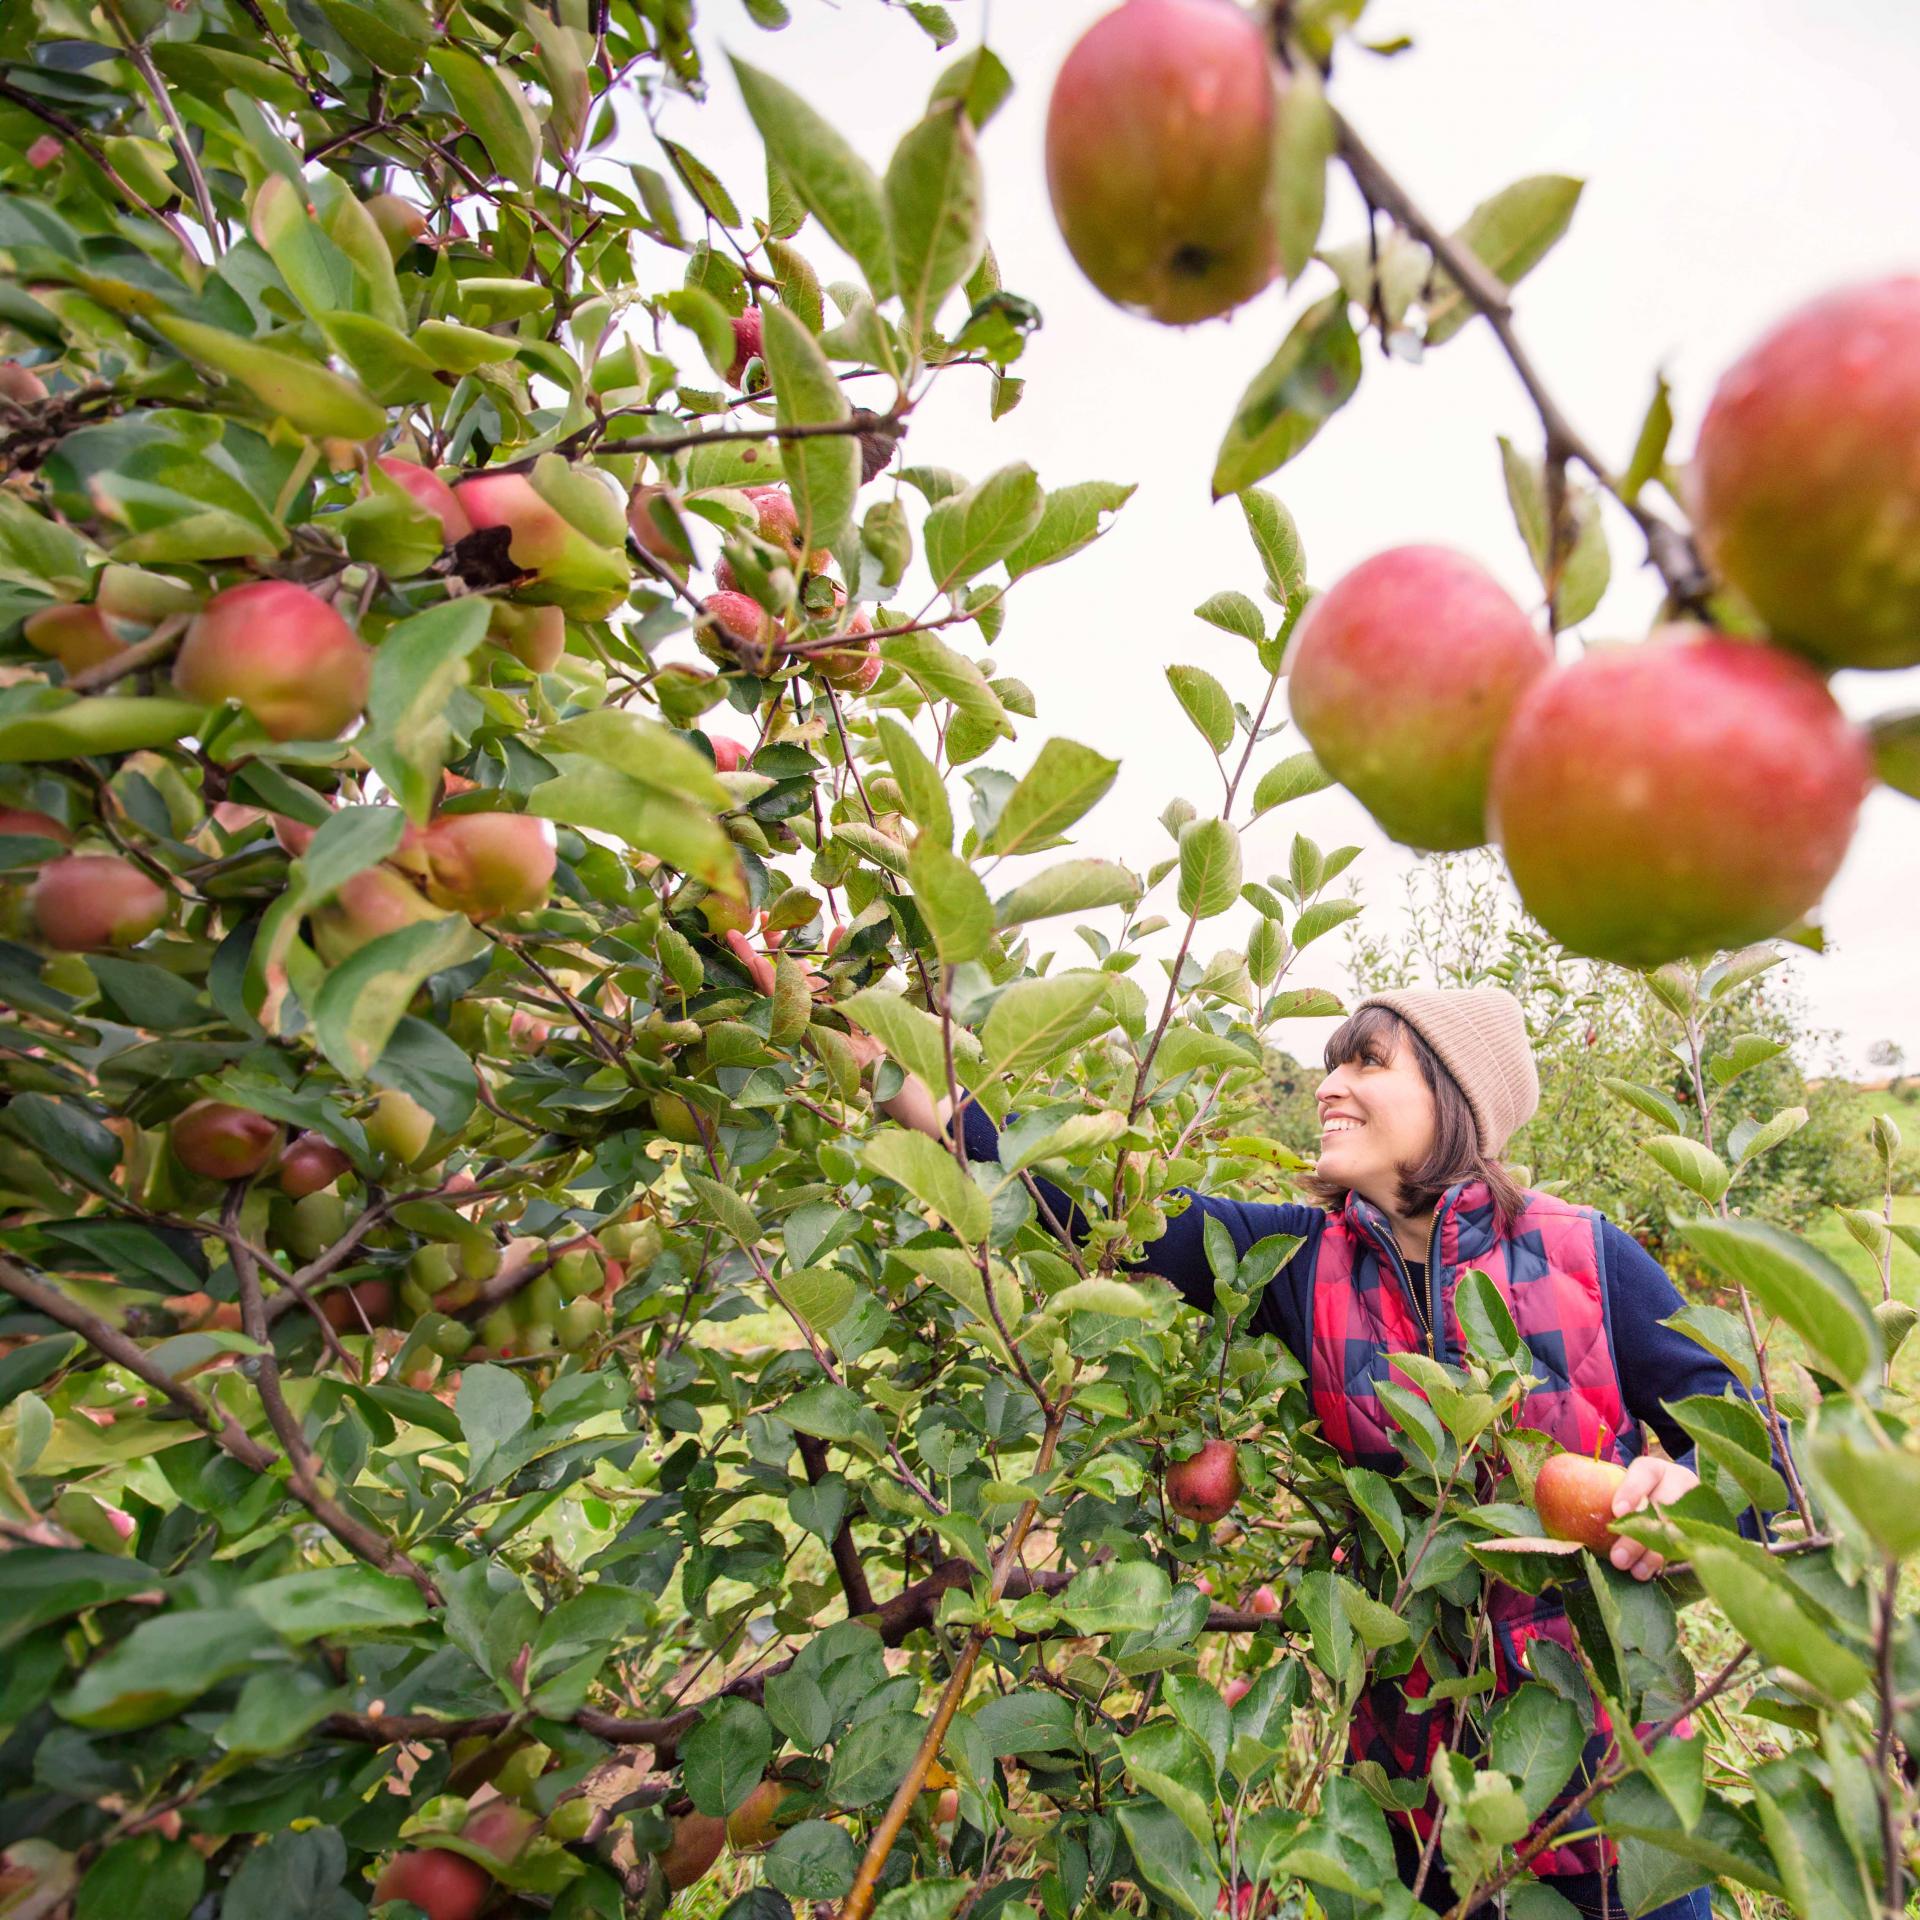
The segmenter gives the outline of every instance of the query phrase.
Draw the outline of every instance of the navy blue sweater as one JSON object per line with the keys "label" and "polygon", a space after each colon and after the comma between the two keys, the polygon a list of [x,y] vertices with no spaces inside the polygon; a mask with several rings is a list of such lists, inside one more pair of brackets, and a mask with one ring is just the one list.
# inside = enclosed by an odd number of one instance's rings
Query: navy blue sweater
{"label": "navy blue sweater", "polygon": [[[1683,1333],[1661,1323],[1681,1310],[1683,1299],[1659,1263],[1623,1229],[1606,1221],[1602,1239],[1611,1344],[1629,1412],[1656,1433],[1672,1458],[1691,1464],[1694,1442],[1666,1410],[1669,1405],[1695,1395],[1745,1394],[1726,1365]],[[1299,1236],[1303,1243],[1266,1289],[1249,1322],[1252,1333],[1278,1336],[1309,1373],[1312,1365],[1306,1316],[1307,1284],[1328,1215],[1321,1208],[1305,1204],[1244,1202],[1182,1190],[1191,1201],[1132,1268],[1165,1277],[1192,1306],[1211,1312],[1215,1285],[1204,1247],[1204,1220],[1212,1216],[1226,1228],[1239,1255],[1266,1236]],[[997,1161],[998,1133],[987,1115],[969,1102],[964,1117],[965,1152],[973,1160]],[[1085,1223],[1063,1191],[1041,1179],[1037,1184],[1055,1218],[1081,1234]]]}

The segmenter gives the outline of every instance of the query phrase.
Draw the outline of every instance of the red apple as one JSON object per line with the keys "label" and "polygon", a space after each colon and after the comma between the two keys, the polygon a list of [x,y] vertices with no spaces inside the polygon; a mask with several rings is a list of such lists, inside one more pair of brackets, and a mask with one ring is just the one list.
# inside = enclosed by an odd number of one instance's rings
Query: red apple
{"label": "red apple", "polygon": [[[38,373],[15,360],[0,360],[0,398],[18,405],[27,405],[45,399],[48,389]],[[30,152],[40,150],[40,142]],[[36,160],[36,167],[46,163]]]}
{"label": "red apple", "polygon": [[450,486],[428,467],[396,454],[379,456],[377,463],[381,471],[403,488],[423,511],[434,515],[440,522],[445,544],[451,546],[474,530],[468,513]]}
{"label": "red apple", "polygon": [[726,641],[734,652],[757,659],[770,647],[777,648],[784,635],[780,623],[773,621],[763,608],[743,592],[723,591],[707,597],[701,604],[713,630]]}
{"label": "red apple", "polygon": [[262,580],[228,589],[211,599],[193,621],[172,667],[173,684],[187,698],[212,704],[233,700],[244,706],[274,740],[333,739],[362,713],[370,684],[372,653],[332,607],[304,588],[284,580]]}
{"label": "red apple", "polygon": [[1349,789],[1393,838],[1422,850],[1463,849],[1485,842],[1486,787],[1494,751],[1509,715],[1524,691],[1554,664],[1551,644],[1493,578],[1473,560],[1441,547],[1412,546],[1390,550],[1361,563],[1309,607],[1288,652],[1288,698],[1293,718],[1327,772]]}
{"label": "red apple", "polygon": [[1226,1680],[1221,1690],[1221,1696],[1225,1704],[1230,1707],[1237,1705],[1251,1689],[1252,1682],[1248,1677],[1237,1675]]}
{"label": "red apple", "polygon": [[708,735],[709,742],[712,747],[716,769],[721,772],[737,772],[745,763],[750,753],[744,743],[728,736]]}
{"label": "red apple", "polygon": [[170,1123],[170,1139],[175,1155],[186,1170],[202,1177],[229,1180],[249,1178],[262,1170],[272,1158],[281,1140],[281,1125],[266,1115],[205,1098],[190,1105]]}
{"label": "red apple", "polygon": [[729,383],[737,389],[742,386],[749,362],[763,355],[763,321],[759,309],[751,307],[731,320],[735,351],[727,376]]}
{"label": "red apple", "polygon": [[1193,1455],[1168,1467],[1164,1482],[1167,1504],[1184,1517],[1209,1524],[1223,1518],[1240,1496],[1242,1484],[1235,1445],[1221,1439],[1210,1439]]}
{"label": "red apple", "polygon": [[69,855],[42,866],[27,895],[27,908],[41,941],[58,950],[79,952],[137,944],[166,920],[172,899],[166,890],[132,862],[115,855]]}
{"label": "red apple", "polygon": [[299,1135],[288,1148],[278,1168],[278,1180],[283,1191],[295,1200],[326,1189],[347,1172],[351,1164],[347,1156],[323,1135],[309,1131]]}
{"label": "red apple", "polygon": [[557,864],[554,823],[531,816],[498,812],[438,816],[425,833],[429,896],[438,904],[480,920],[531,911],[546,903]]}
{"label": "red apple", "polygon": [[1262,1584],[1256,1588],[1249,1600],[1247,1610],[1257,1615],[1274,1616],[1281,1612],[1281,1602],[1273,1587],[1267,1584]]}
{"label": "red apple", "polygon": [[784,551],[793,565],[818,573],[831,563],[831,553],[822,547],[808,554],[797,509],[789,492],[779,485],[745,488],[746,497],[754,503],[758,517],[756,532],[761,540]]}
{"label": "red apple", "polygon": [[356,1332],[389,1323],[394,1311],[393,1287],[385,1280],[369,1279],[347,1287],[334,1288],[322,1295],[318,1302],[322,1315],[336,1332]]}
{"label": "red apple", "polygon": [[660,1868],[668,1886],[678,1893],[704,1877],[718,1858],[725,1843],[727,1823],[723,1819],[696,1813],[685,1814],[675,1821],[671,1843],[660,1857]]}
{"label": "red apple", "polygon": [[1089,28],[1069,53],[1052,91],[1046,130],[1046,172],[1054,210],[1069,251],[1094,285],[1113,302],[1171,324],[1185,325],[1226,312],[1265,288],[1278,267],[1269,204],[1274,82],[1264,29],[1253,13],[1227,0],[1128,0]]}
{"label": "red apple", "polygon": [[486,472],[460,482],[454,492],[475,529],[507,528],[508,557],[512,565],[534,577],[525,592],[591,619],[605,618],[621,604],[631,581],[631,566],[624,549],[626,525],[618,504],[592,472],[573,468],[554,456],[538,463],[532,476],[514,472]]}
{"label": "red apple", "polygon": [[308,919],[314,947],[327,966],[338,966],[373,940],[407,926],[444,917],[407,879],[387,866],[375,866],[349,877],[332,899],[311,910]]}
{"label": "red apple", "polygon": [[776,1778],[768,1778],[761,1781],[725,1821],[728,1846],[736,1853],[759,1852],[770,1846],[783,1827],[793,1822],[779,1818],[783,1804],[793,1795],[788,1783]]}
{"label": "red apple", "polygon": [[69,829],[51,816],[37,810],[0,807],[0,835],[46,838],[70,845],[72,835]]}
{"label": "red apple", "polygon": [[1544,1534],[1553,1539],[1578,1542],[1597,1555],[1608,1551],[1618,1536],[1612,1529],[1614,1495],[1625,1477],[1625,1469],[1616,1463],[1563,1452],[1550,1456],[1542,1465],[1535,1480],[1534,1503]]}
{"label": "red apple", "polygon": [[428,1920],[477,1920],[493,1893],[495,1883],[482,1867],[460,1855],[430,1847],[397,1853],[382,1870],[373,1888],[373,1904],[405,1900],[420,1908]]}
{"label": "red apple", "polygon": [[1912,453],[1920,438],[1920,276],[1901,276],[1828,294],[1778,324],[1723,376],[1703,421],[1688,480],[1696,524],[1706,557],[1750,603],[1778,641],[1826,666],[1889,669],[1920,663],[1920,472]]}
{"label": "red apple", "polygon": [[671,504],[674,498],[664,487],[649,484],[636,487],[629,497],[627,515],[629,527],[637,546],[677,574],[682,573],[693,563],[694,555],[679,536],[654,513],[653,504],[662,499]]}
{"label": "red apple", "polygon": [[1781,931],[1818,903],[1846,852],[1870,777],[1868,746],[1811,667],[1787,654],[1699,629],[1667,628],[1636,645],[1594,650],[1540,680],[1523,698],[1495,755],[1488,814],[1523,902],[1550,934],[1576,952],[1638,968],[1753,942]]}

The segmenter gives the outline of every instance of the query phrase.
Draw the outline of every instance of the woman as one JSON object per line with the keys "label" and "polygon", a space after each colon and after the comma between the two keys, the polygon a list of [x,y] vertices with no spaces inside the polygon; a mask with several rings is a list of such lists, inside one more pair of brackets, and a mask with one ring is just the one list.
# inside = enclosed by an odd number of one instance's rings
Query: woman
{"label": "woman", "polygon": [[[1616,1517],[1673,1500],[1695,1485],[1689,1437],[1667,1410],[1674,1401],[1742,1391],[1724,1364],[1665,1323],[1684,1304],[1669,1277],[1637,1242],[1591,1209],[1519,1188],[1498,1160],[1509,1138],[1538,1107],[1538,1079],[1518,1002],[1501,988],[1385,992],[1366,999],[1330,1040],[1319,1088],[1320,1154],[1309,1188],[1320,1205],[1247,1203],[1197,1194],[1137,1266],[1167,1278],[1191,1304],[1211,1311],[1214,1285],[1203,1241],[1205,1219],[1220,1220],[1240,1254],[1268,1235],[1298,1236],[1303,1244],[1267,1288],[1250,1321],[1253,1332],[1280,1336],[1302,1364],[1324,1435],[1352,1462],[1398,1472],[1402,1463],[1374,1386],[1389,1375],[1389,1353],[1421,1350],[1457,1364],[1464,1345],[1451,1300],[1459,1274],[1477,1267],[1495,1280],[1535,1358],[1537,1383],[1518,1416],[1580,1454],[1604,1453],[1628,1468],[1612,1507]],[[1354,1721],[1355,1758],[1374,1758],[1398,1775],[1421,1778],[1445,1732],[1445,1715],[1405,1713],[1399,1684],[1372,1687]],[[1570,1641],[1564,1613],[1555,1602],[1494,1591],[1497,1691],[1507,1693],[1527,1678],[1521,1651],[1535,1636]],[[1591,1840],[1542,1852],[1532,1864],[1583,1914],[1624,1911],[1597,1842]],[[900,1122],[943,1136],[946,1107],[912,1078],[885,1107]],[[1622,1538],[1610,1551],[1613,1565],[1645,1581],[1663,1566],[1660,1553]],[[974,1105],[962,1115],[968,1157],[997,1159],[997,1133]],[[1428,1817],[1393,1823],[1403,1873],[1412,1881]],[[1708,1896],[1697,1889],[1647,1920],[1708,1920]],[[1040,1182],[1049,1210],[1078,1234],[1083,1220],[1063,1193]],[[1443,1910],[1453,1899],[1436,1861],[1422,1897]],[[1671,1458],[1643,1451],[1642,1428],[1650,1428]]]}

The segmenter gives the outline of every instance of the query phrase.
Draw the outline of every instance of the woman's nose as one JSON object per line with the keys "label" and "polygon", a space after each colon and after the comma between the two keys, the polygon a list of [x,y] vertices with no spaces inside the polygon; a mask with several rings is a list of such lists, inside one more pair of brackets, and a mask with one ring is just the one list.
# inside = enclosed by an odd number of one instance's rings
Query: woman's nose
{"label": "woman's nose", "polygon": [[1315,1095],[1317,1102],[1326,1103],[1334,1100],[1345,1087],[1343,1068],[1335,1068],[1325,1076],[1316,1089]]}

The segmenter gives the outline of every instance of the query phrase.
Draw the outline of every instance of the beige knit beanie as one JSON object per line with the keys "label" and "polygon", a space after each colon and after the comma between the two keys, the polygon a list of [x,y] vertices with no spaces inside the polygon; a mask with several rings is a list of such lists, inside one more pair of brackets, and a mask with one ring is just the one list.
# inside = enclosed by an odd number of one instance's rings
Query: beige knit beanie
{"label": "beige knit beanie", "polygon": [[1376,1005],[1393,1011],[1422,1036],[1458,1084],[1474,1114],[1482,1154],[1497,1159],[1512,1134],[1532,1116],[1539,1104],[1538,1078],[1521,1008],[1514,996],[1500,987],[1483,986],[1461,989],[1387,991],[1370,996],[1354,1010]]}

